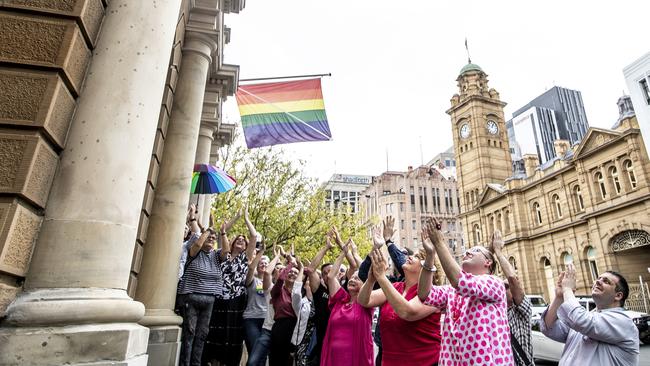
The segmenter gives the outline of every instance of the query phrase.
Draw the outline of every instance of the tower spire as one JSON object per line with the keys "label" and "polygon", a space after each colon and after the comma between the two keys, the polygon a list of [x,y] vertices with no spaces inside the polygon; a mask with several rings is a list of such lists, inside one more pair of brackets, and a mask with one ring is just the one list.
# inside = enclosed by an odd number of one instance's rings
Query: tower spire
{"label": "tower spire", "polygon": [[471,61],[470,53],[468,47],[468,41],[466,36],[465,38],[465,47],[467,52],[468,60],[468,64],[469,64],[473,63]]}

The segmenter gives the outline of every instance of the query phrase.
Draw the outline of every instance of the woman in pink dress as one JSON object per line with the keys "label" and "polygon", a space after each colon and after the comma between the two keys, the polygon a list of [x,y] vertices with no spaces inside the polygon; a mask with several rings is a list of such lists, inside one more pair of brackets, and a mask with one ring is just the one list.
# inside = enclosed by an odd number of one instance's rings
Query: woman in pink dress
{"label": "woman in pink dress", "polygon": [[373,347],[371,332],[373,308],[365,308],[357,303],[357,297],[362,284],[356,271],[348,281],[348,293],[340,285],[336,276],[346,254],[349,245],[345,245],[342,252],[336,260],[328,275],[329,299],[329,305],[331,312],[321,354],[321,366],[374,366]]}
{"label": "woman in pink dress", "polygon": [[[510,339],[510,332],[508,324],[506,292],[503,282],[497,277],[492,275],[497,265],[491,252],[482,246],[475,246],[466,251],[460,266],[455,260],[450,252],[440,231],[440,225],[437,220],[431,219],[427,222],[426,229],[431,243],[424,242],[426,257],[418,286],[418,296],[424,304],[437,307],[446,312],[439,366],[475,366],[514,365]],[[436,252],[451,286],[432,286],[432,275],[433,259]]]}

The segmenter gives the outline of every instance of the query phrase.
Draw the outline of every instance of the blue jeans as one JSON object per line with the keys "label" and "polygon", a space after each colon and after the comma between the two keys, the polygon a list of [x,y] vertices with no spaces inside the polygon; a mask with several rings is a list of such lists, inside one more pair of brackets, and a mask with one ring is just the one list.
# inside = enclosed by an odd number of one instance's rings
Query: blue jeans
{"label": "blue jeans", "polygon": [[261,333],[255,342],[252,351],[249,355],[247,366],[265,366],[267,357],[269,353],[271,340],[271,331],[266,329],[262,329]]}
{"label": "blue jeans", "polygon": [[208,333],[208,329],[214,301],[214,296],[210,295],[196,294],[189,294],[185,295],[179,295],[182,309],[183,319],[181,345],[179,365],[184,366],[192,365],[200,366],[205,340]]}
{"label": "blue jeans", "polygon": [[253,347],[256,341],[260,335],[264,321],[264,318],[244,318],[243,322],[244,340],[247,351],[249,355],[252,353]]}

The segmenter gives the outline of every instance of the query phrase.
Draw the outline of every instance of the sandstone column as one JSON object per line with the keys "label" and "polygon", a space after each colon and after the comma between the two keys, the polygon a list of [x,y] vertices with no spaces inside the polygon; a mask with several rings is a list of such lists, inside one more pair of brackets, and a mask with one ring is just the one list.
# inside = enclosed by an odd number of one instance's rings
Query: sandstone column
{"label": "sandstone column", "polygon": [[[210,159],[211,147],[214,139],[213,136],[216,129],[216,125],[214,125],[209,121],[202,120],[198,140],[195,160],[195,164],[210,164]],[[209,223],[210,208],[212,203],[212,195],[199,195],[199,202],[198,209],[201,216],[201,225],[204,227],[208,227]]]}
{"label": "sandstone column", "polygon": [[[135,239],[163,90],[181,0],[160,0],[153,2],[114,0],[109,3],[101,32],[69,132],[66,150],[62,154],[25,285],[25,290],[8,309],[7,322],[19,328],[0,328],[0,364],[64,364],[71,364],[110,361],[126,365],[146,363],[147,329],[136,324],[144,313],[144,307],[127,296],[126,292],[131,262],[132,245]],[[47,326],[36,331],[32,326]]]}
{"label": "sandstone column", "polygon": [[145,317],[139,323],[150,328],[156,341],[152,341],[148,352],[151,359],[156,359],[157,364],[174,364],[180,340],[179,326],[183,320],[173,313],[178,277],[178,267],[193,167],[199,131],[204,92],[211,58],[217,49],[216,31],[195,29],[191,20],[186,29],[181,66],[169,124],[165,141],[163,158],[160,167],[153,205],[148,227],[147,240],[141,265],[136,293],[136,299],[146,305]]}

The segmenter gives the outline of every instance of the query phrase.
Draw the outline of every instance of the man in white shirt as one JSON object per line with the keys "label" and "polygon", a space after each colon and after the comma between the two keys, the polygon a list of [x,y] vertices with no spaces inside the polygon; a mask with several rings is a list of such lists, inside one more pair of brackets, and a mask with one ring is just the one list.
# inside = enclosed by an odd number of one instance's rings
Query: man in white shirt
{"label": "man in white shirt", "polygon": [[627,282],[623,276],[613,271],[604,272],[595,282],[592,288],[592,296],[596,305],[596,311],[588,312],[576,299],[573,292],[576,286],[576,275],[574,266],[569,264],[566,271],[561,273],[556,288],[556,296],[549,308],[542,314],[541,330],[545,335],[554,340],[565,343],[559,366],[588,365],[634,366],[638,364],[639,354],[639,344],[638,331],[632,320],[624,312],[624,305],[629,293],[629,288]]}

